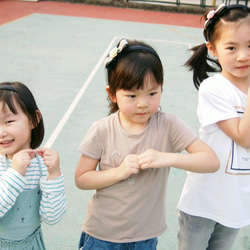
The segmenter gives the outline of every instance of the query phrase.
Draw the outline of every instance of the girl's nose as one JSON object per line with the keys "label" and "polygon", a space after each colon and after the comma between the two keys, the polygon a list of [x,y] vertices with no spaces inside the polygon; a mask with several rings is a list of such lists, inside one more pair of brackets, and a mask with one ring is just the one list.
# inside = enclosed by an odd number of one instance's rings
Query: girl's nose
{"label": "girl's nose", "polygon": [[146,99],[147,98],[141,98],[138,103],[137,106],[137,108],[144,108],[148,107],[148,103]]}
{"label": "girl's nose", "polygon": [[249,60],[250,58],[250,53],[249,49],[245,49],[247,50],[242,50],[239,52],[237,60],[240,61]]}
{"label": "girl's nose", "polygon": [[5,135],[6,137],[6,133],[5,129],[0,126],[0,138],[4,137]]}

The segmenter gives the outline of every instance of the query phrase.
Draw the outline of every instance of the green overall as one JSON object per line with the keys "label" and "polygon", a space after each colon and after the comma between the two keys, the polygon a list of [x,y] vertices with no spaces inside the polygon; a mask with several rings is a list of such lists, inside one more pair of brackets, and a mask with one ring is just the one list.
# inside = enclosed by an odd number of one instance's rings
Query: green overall
{"label": "green overall", "polygon": [[[39,184],[36,188],[28,191],[23,191],[18,197],[15,203],[11,209],[0,220],[0,250],[44,250],[45,248],[40,224],[41,224],[39,211],[40,203],[42,196]],[[40,174],[40,178],[42,175],[42,171],[41,164],[37,156],[39,166]],[[11,167],[10,166],[9,162],[6,156],[7,167]]]}

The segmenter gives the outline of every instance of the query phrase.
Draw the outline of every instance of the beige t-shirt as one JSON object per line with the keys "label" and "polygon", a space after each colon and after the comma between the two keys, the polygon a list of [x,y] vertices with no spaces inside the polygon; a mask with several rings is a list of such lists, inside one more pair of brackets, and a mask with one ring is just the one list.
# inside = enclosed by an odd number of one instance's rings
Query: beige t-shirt
{"label": "beige t-shirt", "polygon": [[[137,174],[132,176],[109,187],[97,190],[92,197],[88,205],[86,217],[83,226],[83,231],[95,238],[107,241],[116,242],[131,242],[144,240],[156,237],[163,233],[166,229],[165,214],[165,206],[166,188],[169,172],[169,168],[142,170]],[[99,159],[99,171],[104,171],[108,169],[118,167],[122,162],[126,155],[131,154],[140,154],[149,148],[163,152],[181,152],[193,142],[197,137],[176,115],[168,114],[158,111],[151,118],[148,125],[144,131],[139,134],[128,134],[121,126],[119,121],[118,112],[94,123],[89,130],[81,143],[79,150],[82,154],[95,159]]]}

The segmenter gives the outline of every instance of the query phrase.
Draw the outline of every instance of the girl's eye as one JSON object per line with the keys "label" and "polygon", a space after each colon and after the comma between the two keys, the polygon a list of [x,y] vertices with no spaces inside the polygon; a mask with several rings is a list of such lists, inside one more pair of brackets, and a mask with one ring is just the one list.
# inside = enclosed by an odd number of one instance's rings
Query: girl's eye
{"label": "girl's eye", "polygon": [[135,95],[128,95],[129,98],[135,98],[137,96]]}
{"label": "girl's eye", "polygon": [[150,96],[153,96],[157,94],[157,92],[154,92],[150,93]]}
{"label": "girl's eye", "polygon": [[8,120],[10,121],[6,121],[6,124],[10,124],[14,122],[13,120]]}
{"label": "girl's eye", "polygon": [[234,51],[235,49],[235,47],[228,47],[227,49],[231,51]]}

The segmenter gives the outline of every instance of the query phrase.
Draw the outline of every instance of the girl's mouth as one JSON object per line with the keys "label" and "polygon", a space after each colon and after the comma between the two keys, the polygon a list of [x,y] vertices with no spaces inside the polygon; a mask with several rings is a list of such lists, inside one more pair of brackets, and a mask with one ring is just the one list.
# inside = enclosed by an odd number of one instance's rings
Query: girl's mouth
{"label": "girl's mouth", "polygon": [[239,67],[237,67],[239,68],[237,69],[244,70],[250,67],[248,65],[244,65]]}
{"label": "girl's mouth", "polygon": [[6,146],[10,144],[15,140],[13,139],[11,140],[7,140],[0,142],[1,147],[2,146]]}
{"label": "girl's mouth", "polygon": [[140,116],[144,116],[148,113],[138,113],[136,114]]}

